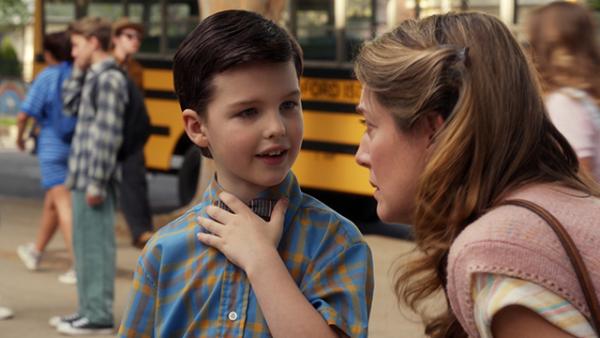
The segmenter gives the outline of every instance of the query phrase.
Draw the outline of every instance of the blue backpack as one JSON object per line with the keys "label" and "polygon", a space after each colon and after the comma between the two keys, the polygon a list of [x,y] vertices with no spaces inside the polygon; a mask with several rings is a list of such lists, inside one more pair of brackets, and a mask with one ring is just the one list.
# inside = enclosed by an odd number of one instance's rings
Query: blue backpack
{"label": "blue backpack", "polygon": [[[63,113],[63,104],[58,105],[52,105],[49,115],[52,127],[60,139],[66,143],[70,144],[74,134],[77,122],[77,116],[68,116]],[[58,66],[60,70],[59,78],[56,84],[56,94],[61,96],[62,90],[62,85],[67,77],[70,76],[72,68],[72,64],[64,62]],[[62,98],[58,101],[62,102]]]}

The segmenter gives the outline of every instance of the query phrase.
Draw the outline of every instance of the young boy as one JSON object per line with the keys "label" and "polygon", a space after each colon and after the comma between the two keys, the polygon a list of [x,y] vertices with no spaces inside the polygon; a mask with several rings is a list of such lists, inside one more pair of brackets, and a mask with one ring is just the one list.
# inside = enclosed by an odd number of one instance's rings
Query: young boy
{"label": "young boy", "polygon": [[63,85],[64,112],[78,116],[75,133],[72,141],[68,175],[66,185],[72,190],[73,212],[73,245],[76,267],[79,307],[77,313],[60,318],[51,318],[51,324],[56,326],[59,332],[72,335],[112,333],[113,329],[113,310],[115,265],[116,261],[114,232],[115,190],[119,177],[117,154],[122,142],[123,116],[128,97],[126,78],[116,67],[115,59],[110,56],[111,24],[100,18],[85,18],[74,23],[71,28],[72,53],[74,60],[73,74]]}
{"label": "young boy", "polygon": [[301,51],[296,42],[281,28],[257,14],[244,11],[224,11],[206,18],[182,43],[174,57],[174,79],[187,134],[215,164],[216,174],[206,191],[201,203],[159,231],[150,241],[142,253],[135,274],[131,302],[119,332],[120,337],[366,337],[373,288],[371,252],[354,225],[315,199],[302,193],[290,169],[300,151],[303,129],[299,84],[302,67]]}
{"label": "young boy", "polygon": [[[146,179],[146,167],[143,147],[139,147],[136,151],[123,158],[121,165],[122,169],[122,181],[120,185],[119,198],[121,209],[131,234],[133,246],[143,248],[154,232],[152,217],[148,195],[148,187]],[[142,92],[143,90],[142,76],[143,71],[142,66],[133,58],[140,48],[144,30],[142,25],[123,17],[113,22],[112,54],[117,62]]]}

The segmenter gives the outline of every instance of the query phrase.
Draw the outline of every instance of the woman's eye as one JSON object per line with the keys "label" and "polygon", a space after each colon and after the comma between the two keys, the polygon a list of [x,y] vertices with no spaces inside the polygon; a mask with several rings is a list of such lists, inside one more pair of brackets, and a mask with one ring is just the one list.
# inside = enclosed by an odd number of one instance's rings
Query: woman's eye
{"label": "woman's eye", "polygon": [[372,124],[365,119],[364,118],[359,120],[360,123],[365,126],[365,131],[366,133],[370,133],[372,129]]}
{"label": "woman's eye", "polygon": [[286,101],[281,104],[280,109],[285,111],[294,109],[298,107],[299,105],[299,103],[294,101]]}

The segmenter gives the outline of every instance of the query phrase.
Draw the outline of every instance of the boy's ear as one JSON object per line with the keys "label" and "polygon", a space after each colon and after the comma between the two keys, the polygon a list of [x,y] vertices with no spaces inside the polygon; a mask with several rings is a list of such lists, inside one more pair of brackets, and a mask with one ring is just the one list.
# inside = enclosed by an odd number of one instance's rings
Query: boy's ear
{"label": "boy's ear", "polygon": [[208,138],[206,132],[206,126],[204,121],[202,120],[197,112],[191,109],[185,109],[183,112],[183,117],[184,127],[187,134],[191,141],[200,147],[205,147],[205,148],[209,146]]}
{"label": "boy's ear", "polygon": [[91,36],[90,38],[89,36],[89,41],[92,45],[93,43],[94,50],[102,49],[101,46],[100,42],[96,36]]}

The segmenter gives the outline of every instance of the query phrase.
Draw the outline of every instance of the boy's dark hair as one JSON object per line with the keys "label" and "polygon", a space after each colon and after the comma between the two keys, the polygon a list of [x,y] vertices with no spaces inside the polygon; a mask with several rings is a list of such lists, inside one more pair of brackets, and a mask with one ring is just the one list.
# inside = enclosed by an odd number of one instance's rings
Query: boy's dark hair
{"label": "boy's dark hair", "polygon": [[69,28],[71,34],[77,34],[82,35],[87,38],[96,37],[100,44],[101,49],[104,51],[109,51],[110,46],[111,42],[112,32],[112,27],[110,22],[102,18],[98,17],[85,17],[71,24]]}
{"label": "boy's dark hair", "polygon": [[68,32],[64,31],[60,31],[62,32],[57,32],[46,34],[43,41],[43,50],[47,51],[59,62],[68,61],[72,61],[71,50],[71,44]]}
{"label": "boy's dark hair", "polygon": [[213,94],[212,89],[212,81],[214,76],[231,68],[243,64],[263,62],[275,63],[293,60],[299,78],[303,68],[301,49],[297,42],[280,26],[256,13],[240,10],[227,10],[212,15],[203,20],[184,40],[179,47],[174,57],[173,63],[174,85],[182,110],[192,109],[202,116],[205,112]]}

